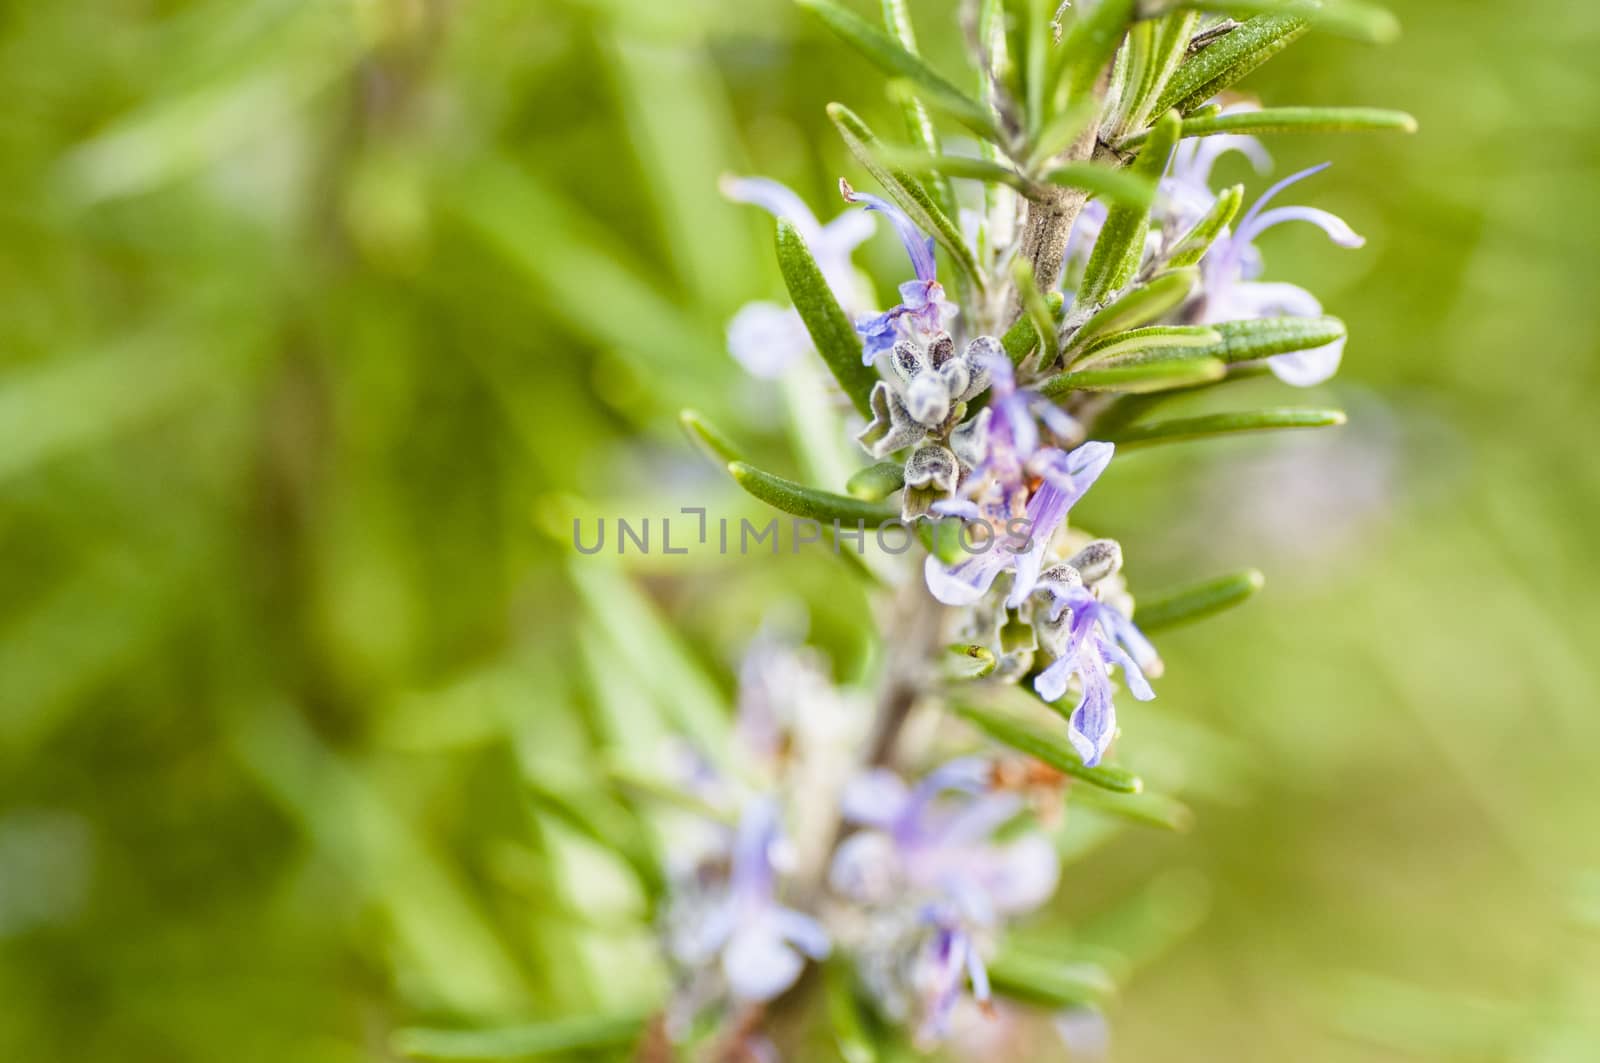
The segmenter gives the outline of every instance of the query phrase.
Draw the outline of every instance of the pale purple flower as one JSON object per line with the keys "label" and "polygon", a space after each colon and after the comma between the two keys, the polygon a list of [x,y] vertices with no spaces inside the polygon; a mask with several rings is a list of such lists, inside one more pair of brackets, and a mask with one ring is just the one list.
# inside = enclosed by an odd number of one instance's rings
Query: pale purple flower
{"label": "pale purple flower", "polygon": [[1139,701],[1155,697],[1145,675],[1159,675],[1162,667],[1156,651],[1130,619],[1080,585],[1046,583],[1045,588],[1051,598],[1045,625],[1037,624],[1043,641],[1057,659],[1035,679],[1035,688],[1042,699],[1053,703],[1066,695],[1071,678],[1077,677],[1082,695],[1069,720],[1068,740],[1087,766],[1098,764],[1115,735],[1116,725],[1113,692],[1109,675],[1111,665],[1121,665],[1125,684]]}
{"label": "pale purple flower", "polygon": [[[1319,316],[1323,311],[1318,299],[1295,284],[1254,281],[1261,271],[1261,256],[1253,243],[1264,231],[1285,221],[1305,221],[1320,227],[1339,247],[1356,248],[1365,242],[1345,221],[1326,211],[1308,207],[1265,207],[1281,190],[1328,167],[1325,163],[1289,176],[1270,187],[1241,219],[1231,234],[1218,239],[1201,262],[1204,298],[1201,320],[1206,323],[1280,316]],[[1272,356],[1265,362],[1281,380],[1295,386],[1311,386],[1327,380],[1337,371],[1345,344],[1344,337],[1322,347]]]}
{"label": "pale purple flower", "polygon": [[827,956],[831,944],[822,926],[809,916],[780,904],[776,899],[777,861],[783,848],[776,801],[765,796],[750,801],[743,811],[732,846],[727,878],[704,892],[688,891],[689,903],[679,902],[676,919],[669,914],[669,943],[673,957],[688,970],[703,972],[714,964],[719,967],[730,997],[741,1002],[763,1002],[773,999],[795,984],[808,958],[819,960]]}
{"label": "pale purple flower", "polygon": [[[758,206],[793,225],[806,244],[829,287],[849,314],[868,314],[872,306],[871,296],[851,261],[853,250],[874,233],[875,223],[869,215],[849,210],[822,226],[798,195],[783,185],[767,178],[743,178],[724,176],[718,186],[727,199]],[[768,301],[753,301],[742,306],[730,322],[727,333],[729,352],[753,375],[764,378],[776,378],[814,346],[796,310]]]}
{"label": "pale purple flower", "polygon": [[846,820],[862,828],[841,843],[830,869],[830,884],[837,893],[871,909],[895,911],[914,905],[920,941],[907,974],[921,1014],[923,1040],[940,1040],[948,1031],[949,1015],[967,985],[980,1003],[989,1001],[989,985],[975,935],[1007,917],[1033,910],[1051,896],[1060,871],[1054,847],[1040,834],[1027,834],[1007,842],[995,842],[993,834],[1023,811],[1020,796],[993,790],[991,763],[980,758],[961,758],[941,766],[911,788],[892,772],[880,768],[861,775],[846,791],[843,808]]}
{"label": "pale purple flower", "polygon": [[[1262,144],[1254,136],[1223,134],[1181,140],[1174,151],[1167,175],[1159,183],[1159,190],[1166,213],[1178,232],[1185,232],[1211,209],[1217,199],[1210,187],[1210,177],[1216,161],[1228,152],[1238,152],[1247,158],[1258,174],[1265,174],[1271,169],[1271,159]],[[1251,107],[1228,108],[1224,113],[1259,109]]]}
{"label": "pale purple flower", "polygon": [[910,258],[916,279],[899,285],[902,302],[884,313],[857,321],[856,328],[864,340],[863,361],[870,365],[877,355],[891,349],[902,335],[915,336],[925,342],[944,330],[944,322],[955,314],[955,308],[944,296],[944,290],[937,280],[933,237],[925,234],[900,208],[877,196],[856,191],[842,178],[840,188],[845,201],[864,204],[867,211],[878,211],[890,219]]}
{"label": "pale purple flower", "polygon": [[1021,605],[1033,588],[1048,545],[1071,509],[1109,464],[1115,450],[1111,443],[1090,441],[1069,452],[1040,444],[1039,419],[1056,438],[1073,438],[1080,430],[1069,415],[1033,391],[1016,387],[1009,359],[997,356],[988,360],[992,392],[991,404],[973,421],[974,447],[981,456],[965,480],[962,499],[934,503],[933,512],[985,525],[986,535],[972,538],[972,555],[949,565],[930,555],[925,564],[925,578],[931,594],[946,605],[971,605],[983,597],[1003,571],[1016,573],[1007,605]]}

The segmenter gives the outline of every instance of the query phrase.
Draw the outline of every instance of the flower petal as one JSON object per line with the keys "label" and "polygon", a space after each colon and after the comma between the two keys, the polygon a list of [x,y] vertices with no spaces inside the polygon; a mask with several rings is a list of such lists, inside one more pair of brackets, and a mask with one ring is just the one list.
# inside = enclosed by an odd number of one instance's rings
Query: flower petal
{"label": "flower petal", "polygon": [[845,201],[864,204],[867,210],[878,211],[888,217],[900,237],[912,264],[916,277],[922,281],[933,281],[936,277],[936,264],[933,238],[925,234],[900,208],[881,198],[867,193],[856,192],[845,180],[841,179],[840,189]]}
{"label": "flower petal", "polygon": [[776,379],[811,349],[811,341],[796,311],[771,302],[757,301],[743,305],[726,328],[729,351],[751,375],[765,379]]}

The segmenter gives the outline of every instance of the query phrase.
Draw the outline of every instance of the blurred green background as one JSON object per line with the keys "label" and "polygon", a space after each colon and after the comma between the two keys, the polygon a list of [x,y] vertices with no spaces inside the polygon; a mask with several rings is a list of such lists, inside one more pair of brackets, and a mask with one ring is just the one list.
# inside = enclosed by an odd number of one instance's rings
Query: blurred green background
{"label": "blurred green background", "polygon": [[[642,558],[629,568],[572,562],[567,528],[573,513],[755,512],[678,435],[676,409],[701,407],[780,471],[795,471],[782,398],[743,375],[722,348],[721,325],[744,300],[779,296],[767,218],[718,199],[722,171],[777,175],[831,217],[838,174],[868,185],[827,128],[823,104],[841,98],[888,128],[892,109],[869,68],[781,0],[201,0],[50,0],[0,6],[0,976],[0,1058],[20,1060],[376,1060],[398,1024],[539,1018],[632,1007],[659,989],[635,880],[583,832],[597,823],[630,837],[631,812],[595,791],[596,750],[639,744],[727,698],[739,647],[779,597],[800,597],[843,678],[871,666],[865,598],[826,558]],[[1265,243],[1271,274],[1314,289],[1354,337],[1328,397],[1349,407],[1351,426],[1322,437],[1244,440],[1126,457],[1081,509],[1088,525],[1124,541],[1136,592],[1255,563],[1269,586],[1246,610],[1166,637],[1160,700],[1125,713],[1123,749],[1198,811],[1189,834],[1110,830],[1064,877],[1062,917],[1115,920],[1148,881],[1206,902],[1206,920],[1140,971],[1109,1010],[1120,1060],[1600,1059],[1600,711],[1596,380],[1600,19],[1581,3],[1417,0],[1397,5],[1406,34],[1387,49],[1311,36],[1244,83],[1268,102],[1398,106],[1420,118],[1415,138],[1283,138],[1269,144],[1283,172],[1331,157],[1336,166],[1296,194],[1342,214],[1370,242],[1355,253],[1288,226]],[[925,49],[943,70],[960,70],[952,2],[913,4]],[[886,292],[904,267],[883,233],[863,255]]]}

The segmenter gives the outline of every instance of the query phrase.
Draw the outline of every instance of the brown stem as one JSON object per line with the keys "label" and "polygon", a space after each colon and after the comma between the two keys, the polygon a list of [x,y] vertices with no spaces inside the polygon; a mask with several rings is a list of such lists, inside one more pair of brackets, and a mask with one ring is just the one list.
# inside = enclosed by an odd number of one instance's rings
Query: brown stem
{"label": "brown stem", "polygon": [[884,630],[892,633],[884,685],[867,759],[870,765],[885,765],[891,761],[898,736],[924,686],[937,643],[943,610],[927,593],[920,579],[909,579],[895,598],[889,623]]}

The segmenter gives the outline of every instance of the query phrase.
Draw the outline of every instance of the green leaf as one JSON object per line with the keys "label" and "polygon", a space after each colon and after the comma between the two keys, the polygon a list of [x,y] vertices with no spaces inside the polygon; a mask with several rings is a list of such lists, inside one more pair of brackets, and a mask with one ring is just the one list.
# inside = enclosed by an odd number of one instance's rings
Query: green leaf
{"label": "green leaf", "polygon": [[835,955],[824,964],[822,972],[825,992],[826,1010],[839,1054],[844,1063],[877,1063],[880,1055],[864,1021],[855,991],[854,966],[842,956]]}
{"label": "green leaf", "polygon": [[1077,390],[1140,393],[1160,391],[1192,386],[1220,379],[1226,375],[1226,365],[1215,358],[1190,356],[1156,359],[1131,365],[1089,369],[1061,374],[1045,382],[1039,389],[1046,397],[1055,397]]}
{"label": "green leaf", "polygon": [[1121,109],[1123,117],[1118,130],[1142,129],[1147,125],[1156,102],[1185,57],[1199,15],[1189,11],[1174,11],[1153,22],[1139,23],[1148,28],[1148,45],[1141,78],[1126,106]]}
{"label": "green leaf", "polygon": [[1123,39],[1125,31],[1135,14],[1135,0],[1101,0],[1088,14],[1078,19],[1065,37],[1059,50],[1059,62],[1066,71],[1068,100],[1075,100],[1088,96]]}
{"label": "green leaf", "polygon": [[[896,81],[889,86],[899,96],[908,131],[914,143],[920,146],[925,153],[936,156],[942,154],[940,140],[929,115],[928,109],[914,91],[914,82]],[[883,0],[884,22],[890,33],[906,50],[914,55],[918,54],[914,30],[911,21],[908,0]],[[956,198],[948,180],[941,175],[933,174],[924,184],[936,204],[949,216],[957,213]],[[899,91],[901,86],[909,86],[909,91]]]}
{"label": "green leaf", "polygon": [[1085,766],[1082,759],[1063,735],[1045,731],[1010,714],[970,705],[958,705],[952,710],[994,740],[1035,758],[1063,773],[1103,789],[1121,793],[1139,793],[1143,785],[1138,777],[1120,767],[1102,764],[1091,768]]}
{"label": "green leaf", "polygon": [[[1131,281],[1138,268],[1149,220],[1149,203],[1139,207],[1112,204],[1086,267],[1077,301],[1086,306],[1101,302]],[[1165,170],[1173,149],[1178,139],[1179,117],[1169,111],[1157,122],[1147,143],[1129,168],[1130,172],[1154,183]]]}
{"label": "green leaf", "polygon": [[860,469],[850,477],[846,484],[846,491],[851,497],[870,502],[881,501],[904,486],[904,465],[900,462],[885,461]]}
{"label": "green leaf", "polygon": [[1259,14],[1292,14],[1304,17],[1312,28],[1372,43],[1390,43],[1399,36],[1400,24],[1393,14],[1380,6],[1360,0],[1181,0],[1179,6],[1195,10],[1221,12],[1242,17]]}
{"label": "green leaf", "polygon": [[888,75],[905,77],[916,84],[919,93],[929,106],[948,114],[985,139],[997,141],[1003,139],[989,108],[968,96],[932,69],[925,61],[875,26],[830,0],[796,0],[799,5],[813,12],[839,36],[856,48]]}
{"label": "green leaf", "polygon": [[1264,575],[1256,569],[1246,569],[1187,588],[1161,596],[1152,601],[1137,601],[1134,619],[1144,633],[1170,628],[1215,614],[1240,604],[1258,592],[1264,585]]}
{"label": "green leaf", "polygon": [[841,103],[828,104],[827,112],[854,156],[882,186],[891,199],[921,228],[932,235],[949,254],[958,267],[979,292],[983,290],[982,276],[975,258],[952,221],[932,200],[923,186],[909,172],[883,164],[878,157],[882,150],[881,143],[861,119]]}
{"label": "green leaf", "polygon": [[1169,267],[1176,268],[1191,267],[1200,261],[1220,234],[1232,221],[1241,206],[1244,192],[1243,185],[1236,184],[1222,191],[1206,214],[1177,242],[1168,260]]}
{"label": "green leaf", "polygon": [[621,1015],[569,1018],[520,1026],[473,1030],[402,1028],[393,1035],[393,1048],[400,1055],[432,1059],[483,1060],[525,1057],[627,1046],[640,1037],[649,1017],[643,1014],[630,1013]]}
{"label": "green leaf", "polygon": [[1155,179],[1130,171],[1089,162],[1068,163],[1050,171],[1044,178],[1047,182],[1064,187],[1086,190],[1106,201],[1138,209],[1148,210],[1156,190]]}
{"label": "green leaf", "polygon": [[[1003,335],[1000,342],[1014,365],[1018,365],[1035,349],[1039,341],[1039,332],[1030,316],[1024,313]],[[1045,295],[1052,321],[1058,325],[1063,316],[1064,300],[1062,293],[1053,291]]]}
{"label": "green leaf", "polygon": [[741,460],[742,456],[737,447],[728,437],[713,426],[697,411],[687,409],[680,411],[679,420],[690,440],[702,449],[720,466],[729,462]]}
{"label": "green leaf", "polygon": [[1144,284],[1131,287],[1094,314],[1073,335],[1069,348],[1080,347],[1099,336],[1138,327],[1159,318],[1183,303],[1198,283],[1200,278],[1198,269],[1188,268],[1164,271]]}
{"label": "green leaf", "polygon": [[1195,353],[1213,356],[1229,364],[1263,359],[1275,355],[1317,348],[1332,343],[1346,335],[1344,323],[1336,318],[1280,317],[1217,323],[1210,326],[1220,337],[1220,342]]}
{"label": "green leaf", "polygon": [[1134,364],[1152,357],[1168,357],[1154,352],[1166,352],[1176,349],[1185,349],[1190,357],[1203,357],[1221,343],[1221,334],[1210,326],[1150,326],[1104,336],[1093,342],[1077,361],[1081,367],[1093,362],[1097,368]]}
{"label": "green leaf", "polygon": [[1182,802],[1165,794],[1145,793],[1132,795],[1112,794],[1090,788],[1080,788],[1073,791],[1068,800],[1072,804],[1140,824],[1178,832],[1188,831],[1193,823],[1193,811]]}
{"label": "green leaf", "polygon": [[1037,364],[1042,367],[1054,366],[1060,352],[1059,338],[1052,310],[1048,301],[1037,285],[1030,263],[1024,258],[1020,256],[1013,259],[1012,276],[1027,317],[1032,321],[1035,335],[1041,349]]}
{"label": "green leaf", "polygon": [[799,232],[787,221],[779,220],[777,227],[777,255],[780,269],[791,298],[818,352],[856,409],[866,417],[871,418],[870,392],[880,377],[871,366],[863,364],[863,347],[855,328],[833,294]]}
{"label": "green leaf", "polygon": [[1342,411],[1325,409],[1280,408],[1242,412],[1205,415],[1131,426],[1112,434],[1110,440],[1123,449],[1247,432],[1293,428],[1309,428],[1343,425],[1348,420]]}
{"label": "green leaf", "polygon": [[1109,973],[1097,964],[1061,960],[1022,950],[1007,942],[988,966],[988,974],[993,990],[1000,995],[1052,1010],[1098,1003],[1115,994],[1115,984]]}
{"label": "green leaf", "polygon": [[[1413,133],[1418,129],[1416,119],[1405,112],[1365,107],[1281,107],[1250,111],[1186,117],[1182,123],[1182,136],[1186,138],[1225,134],[1310,133],[1364,131],[1394,131]],[[1118,147],[1132,147],[1142,143],[1146,134],[1140,133],[1121,141]]]}
{"label": "green leaf", "polygon": [[1307,29],[1308,21],[1303,15],[1267,14],[1251,18],[1183,63],[1159,99],[1155,109],[1159,113],[1174,108],[1186,112],[1204,104],[1215,95],[1239,80],[1291,43]]}
{"label": "green leaf", "polygon": [[795,516],[829,522],[838,519],[842,524],[854,526],[861,522],[867,527],[877,527],[900,516],[897,508],[810,488],[756,468],[745,462],[730,462],[727,469],[741,487],[758,499],[784,512]]}
{"label": "green leaf", "polygon": [[952,177],[1004,184],[1026,194],[1035,190],[1035,186],[1010,166],[992,160],[959,155],[931,154],[919,149],[885,145],[879,149],[879,157],[886,166],[899,167],[909,171],[941,174]]}

